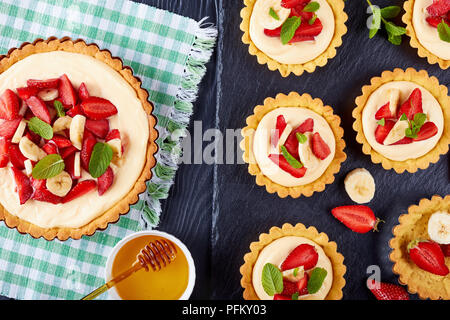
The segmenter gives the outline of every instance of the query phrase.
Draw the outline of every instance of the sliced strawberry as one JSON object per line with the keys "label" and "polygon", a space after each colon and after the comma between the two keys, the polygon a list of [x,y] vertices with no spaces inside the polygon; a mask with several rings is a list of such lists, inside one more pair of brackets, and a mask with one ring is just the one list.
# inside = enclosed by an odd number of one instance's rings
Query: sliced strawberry
{"label": "sliced strawberry", "polygon": [[290,154],[296,158],[298,160],[299,160],[298,149],[299,144],[296,135],[296,133],[301,133],[312,132],[314,128],[314,121],[312,118],[308,118],[298,127],[291,132],[286,141],[284,145]]}
{"label": "sliced strawberry", "polygon": [[331,152],[329,147],[327,143],[323,140],[318,132],[317,132],[313,134],[311,141],[311,148],[313,152],[316,157],[322,160],[326,159],[330,154]]}
{"label": "sliced strawberry", "polygon": [[98,185],[98,193],[100,196],[104,194],[110,187],[112,184],[114,180],[114,174],[112,169],[110,168],[112,167],[108,167],[108,168],[103,175],[102,175],[97,179]]}
{"label": "sliced strawberry", "polygon": [[18,145],[16,144],[12,144],[9,146],[9,150],[8,152],[9,158],[13,166],[18,169],[21,170],[25,169],[24,161],[28,159],[21,153],[21,152]]}
{"label": "sliced strawberry", "polygon": [[308,270],[316,266],[318,259],[318,253],[312,245],[306,244],[302,244],[293,249],[281,265],[280,269],[283,271],[296,268],[302,266],[304,267],[304,270]]}
{"label": "sliced strawberry", "polygon": [[109,126],[109,122],[107,119],[95,120],[87,119],[85,125],[86,129],[87,129],[99,138],[104,139],[109,132],[110,128]]}
{"label": "sliced strawberry", "polygon": [[111,130],[108,134],[105,139],[105,141],[109,141],[115,139],[121,139],[120,131],[118,129],[115,129]]}
{"label": "sliced strawberry", "polygon": [[290,16],[294,16],[301,17],[303,23],[304,21],[308,22],[313,18],[314,14],[313,12],[307,12],[303,11],[304,7],[308,4],[306,2],[304,3],[299,5],[293,8],[291,8],[291,12]]}
{"label": "sliced strawberry", "polygon": [[273,300],[292,300],[292,297],[290,296],[286,296],[279,294],[275,294]]}
{"label": "sliced strawberry", "polygon": [[74,117],[79,114],[83,115],[82,108],[81,110],[81,105],[77,104],[79,105],[75,105],[66,112],[67,115],[73,118]]}
{"label": "sliced strawberry", "polygon": [[70,174],[72,179],[74,180],[80,178],[79,176],[75,176],[74,170],[74,166],[75,154],[71,154],[64,159],[65,167],[65,171],[66,171]]}
{"label": "sliced strawberry", "polygon": [[60,82],[58,90],[59,90],[59,98],[65,107],[69,108],[76,105],[77,100],[76,93],[72,85],[72,84],[66,74],[63,74],[60,78]]}
{"label": "sliced strawberry", "polygon": [[11,120],[15,119],[20,115],[18,114],[20,107],[19,100],[17,96],[12,90],[8,89],[0,96],[0,119]]}
{"label": "sliced strawberry", "polygon": [[60,154],[63,160],[64,159],[65,159],[71,155],[78,151],[79,150],[75,147],[71,145],[71,146],[64,148],[63,147],[60,151]]}
{"label": "sliced strawberry", "polygon": [[280,37],[281,31],[282,26],[281,28],[281,26],[275,29],[264,29],[264,33],[266,36],[273,37]]}
{"label": "sliced strawberry", "polygon": [[86,129],[83,138],[83,142],[80,156],[81,160],[81,165],[85,170],[89,172],[89,164],[91,155],[94,147],[97,142],[96,138],[87,130]]}
{"label": "sliced strawberry", "polygon": [[434,0],[432,5],[431,3],[431,5],[427,7],[427,10],[430,15],[434,17],[438,17],[445,16],[448,12],[450,9],[450,1],[448,0]]}
{"label": "sliced strawberry", "polygon": [[441,248],[445,257],[450,257],[450,244],[443,244],[442,243]]}
{"label": "sliced strawberry", "polygon": [[94,180],[85,180],[80,182],[63,198],[62,203],[66,203],[71,201],[77,198],[82,196],[87,193],[93,190],[96,186],[96,181]]}
{"label": "sliced strawberry", "polygon": [[9,162],[9,155],[7,154],[0,154],[0,168],[2,168],[6,167]]}
{"label": "sliced strawberry", "polygon": [[117,114],[117,109],[109,100],[97,97],[90,97],[84,101],[80,104],[84,114],[89,118],[93,120],[97,120],[104,119]]}
{"label": "sliced strawberry", "polygon": [[[48,202],[54,204],[58,204],[62,202],[62,198],[58,196],[55,195],[46,189],[42,188],[38,189],[36,189],[33,195],[33,200],[44,202]],[[42,180],[40,181],[44,181],[46,180]]]}
{"label": "sliced strawberry", "polygon": [[395,125],[395,121],[390,120],[386,120],[384,126],[378,125],[375,132],[375,138],[378,143],[383,144],[383,143],[387,136],[394,126]]}
{"label": "sliced strawberry", "polygon": [[295,36],[288,42],[291,43],[301,42],[308,41],[313,41],[315,38],[312,36],[297,35],[293,35]]}
{"label": "sliced strawberry", "polygon": [[393,118],[393,114],[392,116],[389,106],[390,108],[390,104],[389,102],[384,105],[376,112],[375,117],[376,120],[387,119]]}
{"label": "sliced strawberry", "polygon": [[413,139],[408,137],[405,137],[400,140],[392,144],[389,145],[396,145],[409,144],[413,142],[414,141]]}
{"label": "sliced strawberry", "polygon": [[409,296],[407,292],[403,287],[396,285],[388,283],[379,282],[373,279],[367,279],[367,286],[372,293],[373,293],[377,300],[409,300]]}
{"label": "sliced strawberry", "polygon": [[84,82],[83,82],[78,89],[78,95],[81,100],[85,100],[89,98],[90,96],[89,92]]}
{"label": "sliced strawberry", "polygon": [[289,281],[290,280],[283,279],[283,290],[281,293],[281,295],[291,297],[294,293],[298,292],[297,284],[298,283]]}
{"label": "sliced strawberry", "polygon": [[32,177],[30,177],[31,183],[34,189],[37,190],[46,189],[46,180],[44,179],[35,179]]}
{"label": "sliced strawberry", "polygon": [[300,295],[304,295],[308,294],[307,283],[308,285],[309,276],[305,271],[304,276],[304,277],[297,282],[297,286],[299,294]]}
{"label": "sliced strawberry", "polygon": [[5,120],[0,123],[0,137],[3,137],[7,139],[11,139],[16,131],[18,126],[22,119],[22,117],[20,117],[13,120]]}
{"label": "sliced strawberry", "polygon": [[306,174],[306,170],[307,170],[304,166],[298,169],[292,167],[282,155],[276,154],[269,154],[269,159],[273,161],[276,164],[284,171],[290,174],[296,178],[300,178],[304,176]]}
{"label": "sliced strawberry", "polygon": [[25,134],[26,137],[30,139],[30,140],[36,144],[39,144],[41,140],[41,137],[37,134],[34,132],[30,130],[27,130]]}
{"label": "sliced strawberry", "polygon": [[368,207],[364,205],[349,205],[347,206],[342,206],[332,209],[332,215],[350,229],[355,232],[360,233],[365,233],[371,230],[378,231],[377,228],[378,224],[382,220],[376,218],[372,210]]}
{"label": "sliced strawberry", "polygon": [[434,17],[430,16],[426,18],[426,20],[430,26],[435,27],[433,28],[437,28],[440,23],[442,22],[442,18],[438,17]]}
{"label": "sliced strawberry", "polygon": [[49,124],[51,123],[51,118],[47,105],[39,98],[35,96],[31,96],[28,100],[25,101],[34,115],[43,121]]}
{"label": "sliced strawberry", "polygon": [[309,0],[282,0],[280,5],[286,8],[293,8],[307,3],[311,1]]}
{"label": "sliced strawberry", "polygon": [[52,142],[54,141],[50,141],[48,142],[42,146],[42,149],[48,154],[56,154],[58,153],[58,149],[56,143]]}
{"label": "sliced strawberry", "polygon": [[436,125],[432,122],[426,122],[421,128],[418,133],[417,136],[418,137],[413,140],[416,141],[420,141],[428,139],[432,137],[438,133],[438,129]]}
{"label": "sliced strawberry", "polygon": [[69,146],[73,146],[72,145],[71,141],[67,138],[61,135],[55,134],[52,139],[51,141],[53,141],[57,146],[57,147],[61,149],[71,147]]}
{"label": "sliced strawberry", "polygon": [[55,79],[39,80],[31,79],[27,80],[27,86],[30,87],[35,88],[39,90],[46,89],[51,89],[58,88],[60,80],[59,78],[53,78]]}
{"label": "sliced strawberry", "polygon": [[272,132],[271,138],[271,142],[273,146],[276,146],[283,132],[287,125],[286,121],[283,115],[279,115],[277,118],[276,123],[276,127],[274,132]]}
{"label": "sliced strawberry", "polygon": [[409,256],[414,263],[420,268],[426,271],[437,275],[444,276],[449,275],[449,270],[445,262],[445,257],[440,246],[436,242],[430,241],[413,240],[408,244],[408,248]]}
{"label": "sliced strawberry", "polygon": [[401,106],[397,114],[397,117],[400,118],[404,113],[410,121],[414,119],[414,115],[418,113],[423,113],[422,104],[422,94],[420,88],[415,88],[417,89],[414,89],[410,96]]}
{"label": "sliced strawberry", "polygon": [[20,88],[16,88],[17,94],[21,99],[25,101],[31,97],[32,96],[36,96],[38,93],[39,91],[40,90],[34,87],[24,87]]}
{"label": "sliced strawberry", "polygon": [[13,174],[16,185],[16,189],[19,196],[20,203],[21,205],[25,203],[30,199],[33,193],[33,189],[29,178],[20,170],[16,168],[12,167],[11,169],[12,169]]}
{"label": "sliced strawberry", "polygon": [[294,38],[303,36],[304,37],[314,37],[320,34],[323,28],[323,26],[319,18],[317,18],[314,22],[314,23],[310,25],[309,23],[302,23],[299,28],[295,31]]}
{"label": "sliced strawberry", "polygon": [[11,141],[8,139],[1,137],[0,138],[0,168],[2,168],[6,167],[9,162],[9,157],[8,152],[9,154],[9,148],[11,144]]}

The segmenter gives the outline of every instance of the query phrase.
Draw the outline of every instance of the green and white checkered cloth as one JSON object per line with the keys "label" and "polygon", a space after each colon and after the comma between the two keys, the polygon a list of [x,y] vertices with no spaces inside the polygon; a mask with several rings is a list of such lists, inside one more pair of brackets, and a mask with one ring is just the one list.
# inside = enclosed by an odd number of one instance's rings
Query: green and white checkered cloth
{"label": "green and white checkered cloth", "polygon": [[122,0],[82,1],[56,0],[1,0],[0,5],[0,54],[5,54],[10,48],[19,46],[23,42],[31,42],[38,38],[59,37],[68,36],[74,39],[81,38],[88,42],[95,42],[102,48],[109,49],[113,55],[121,57],[143,81],[143,87],[149,91],[151,100],[155,105],[154,111],[158,118],[159,144],[160,150],[157,156],[158,164],[153,170],[154,174],[148,185],[148,191],[130,211],[127,215],[121,217],[118,223],[110,225],[105,231],[97,231],[92,237],[84,237],[80,240],[54,241],[33,238],[8,228],[1,221],[0,228],[0,294],[19,299],[79,299],[103,283],[106,259],[113,246],[125,236],[140,229],[155,226],[159,220],[160,207],[159,200],[167,197],[169,188],[173,181],[181,149],[178,140],[183,134],[192,112],[192,102],[196,99],[197,86],[205,72],[205,64],[209,59],[215,43],[217,32],[213,26],[204,24],[205,19],[199,22],[165,11],[144,5]]}

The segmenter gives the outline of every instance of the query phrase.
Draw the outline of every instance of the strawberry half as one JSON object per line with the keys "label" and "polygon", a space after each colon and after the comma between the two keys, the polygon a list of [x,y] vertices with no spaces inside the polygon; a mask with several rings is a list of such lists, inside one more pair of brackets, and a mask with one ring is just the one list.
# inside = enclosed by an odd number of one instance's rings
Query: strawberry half
{"label": "strawberry half", "polygon": [[40,119],[45,122],[49,124],[51,123],[51,118],[47,105],[39,98],[35,96],[31,96],[30,98],[26,100],[26,102],[33,114]]}
{"label": "strawberry half", "polygon": [[31,175],[30,180],[32,185],[35,191],[37,190],[46,189],[46,180],[42,179],[34,179]]}
{"label": "strawberry half", "polygon": [[58,88],[60,80],[59,78],[53,78],[55,79],[39,80],[31,79],[27,80],[27,86],[33,88],[35,88],[39,90],[46,89],[51,89]]}
{"label": "strawberry half", "polygon": [[408,137],[404,137],[404,138],[392,144],[389,145],[396,145],[409,144],[413,142],[414,141],[413,139]]}
{"label": "strawberry half", "polygon": [[58,149],[57,146],[54,142],[50,141],[48,142],[42,146],[42,149],[48,154],[56,154],[58,153]]}
{"label": "strawberry half", "polygon": [[299,156],[298,149],[299,144],[296,135],[296,133],[301,133],[312,132],[314,128],[314,121],[312,118],[308,118],[298,127],[291,132],[286,141],[284,145],[290,154],[296,158],[298,160],[299,160]]}
{"label": "strawberry half", "polygon": [[384,126],[378,125],[375,131],[375,138],[378,143],[383,144],[383,143],[387,136],[394,126],[395,125],[395,121],[390,120],[386,120]]}
{"label": "strawberry half", "polygon": [[21,170],[25,169],[24,161],[28,160],[27,159],[21,152],[18,145],[16,144],[10,144],[8,152],[9,158],[13,166],[18,169]]}
{"label": "strawberry half", "polygon": [[59,90],[59,99],[66,108],[69,108],[76,105],[77,100],[76,93],[72,85],[72,84],[66,74],[63,74],[60,78],[60,82],[58,90]]}
{"label": "strawberry half", "polygon": [[75,154],[72,154],[70,155],[64,159],[65,167],[65,171],[66,171],[70,174],[72,179],[74,180],[79,178],[81,177],[75,176],[74,170],[74,166]]}
{"label": "strawberry half", "polygon": [[120,131],[118,129],[115,129],[111,130],[108,134],[105,139],[105,141],[109,141],[115,139],[121,139]]}
{"label": "strawberry half", "polygon": [[86,119],[85,127],[96,136],[101,139],[104,139],[110,131],[109,122],[107,119],[96,120]]}
{"label": "strawberry half", "polygon": [[446,15],[450,9],[450,1],[446,0],[434,0],[432,5],[431,3],[431,5],[427,7],[427,11],[431,16],[436,17],[441,17]]}
{"label": "strawberry half", "polygon": [[30,199],[33,193],[33,189],[29,178],[20,170],[16,168],[12,167],[12,170],[17,189],[16,189],[19,196],[20,203],[21,205],[25,203]]}
{"label": "strawberry half", "polygon": [[0,137],[3,137],[7,139],[11,139],[16,131],[18,126],[22,119],[22,116],[18,118],[13,120],[5,120],[0,123]]}
{"label": "strawberry half", "polygon": [[292,167],[284,157],[284,156],[277,154],[269,154],[269,159],[273,161],[276,164],[284,171],[290,174],[294,177],[296,178],[300,178],[304,176],[306,174],[306,170],[307,170],[304,166],[298,169]]}
{"label": "strawberry half", "polygon": [[406,115],[409,120],[413,120],[416,113],[423,113],[422,104],[422,94],[420,88],[415,88],[407,100],[403,103],[398,111],[397,116],[399,119],[404,114]]}
{"label": "strawberry half", "polygon": [[20,108],[19,101],[18,97],[17,96],[12,90],[8,89],[0,96],[0,117],[1,119],[10,120],[16,119],[19,115],[18,113]]}
{"label": "strawberry half", "polygon": [[350,205],[348,206],[342,206],[332,209],[332,215],[346,226],[355,232],[362,233],[366,233],[371,230],[378,231],[377,228],[378,224],[383,220],[376,218],[373,212],[369,207],[362,205]]}
{"label": "strawberry half", "polygon": [[436,125],[432,122],[426,122],[421,128],[417,134],[417,138],[414,139],[414,141],[420,141],[428,139],[432,137],[438,133],[438,129]]}
{"label": "strawberry half", "polygon": [[80,157],[81,162],[81,166],[87,171],[89,172],[89,164],[92,152],[94,147],[97,142],[97,141],[93,134],[91,133],[87,130],[84,131],[83,142]]}
{"label": "strawberry half", "polygon": [[80,182],[62,199],[62,203],[66,203],[71,201],[77,198],[82,196],[87,193],[91,191],[95,188],[97,184],[96,184],[95,180],[85,180]]}
{"label": "strawberry half", "polygon": [[274,132],[272,132],[271,141],[272,145],[275,146],[276,146],[283,132],[287,125],[286,121],[283,115],[279,115],[277,118],[276,123],[276,127]]}
{"label": "strawberry half", "polygon": [[66,159],[68,157],[78,151],[78,149],[72,145],[71,146],[64,148],[63,147],[60,151],[60,154],[62,159]]}
{"label": "strawberry half", "polygon": [[412,261],[420,268],[436,275],[445,276],[449,274],[449,270],[445,263],[445,257],[440,246],[436,242],[431,241],[412,240],[408,245],[408,249],[409,255]]}
{"label": "strawberry half", "polygon": [[10,144],[11,146],[11,141],[5,138],[1,137],[0,138],[0,168],[2,168],[6,167],[9,161],[9,154],[8,156],[9,149]]}
{"label": "strawberry half", "polygon": [[24,87],[20,88],[16,88],[17,94],[21,99],[25,101],[31,97],[32,96],[36,96],[38,93],[39,91],[40,90],[34,87]]}
{"label": "strawberry half", "polygon": [[291,43],[302,41],[306,41],[301,38],[312,38],[320,34],[323,28],[323,26],[319,18],[317,18],[311,26],[309,23],[302,23],[299,28],[295,31],[294,37],[290,40],[290,44]]}
{"label": "strawberry half", "polygon": [[308,270],[312,268],[317,264],[318,258],[318,253],[312,245],[306,244],[302,244],[293,249],[281,265],[280,269],[283,271],[303,266],[304,270]]}
{"label": "strawberry half", "polygon": [[389,102],[384,105],[376,112],[375,117],[376,120],[387,119],[393,118],[393,114],[392,116],[389,106],[390,108],[390,104]]}
{"label": "strawberry half", "polygon": [[52,139],[53,140],[49,140],[52,141],[56,144],[58,148],[67,148],[72,146],[72,145],[71,141],[67,138],[61,135],[55,134]]}
{"label": "strawberry half", "polygon": [[[36,189],[34,193],[32,198],[37,201],[46,202],[54,204],[58,204],[62,202],[62,198],[60,197],[55,195],[46,189],[44,188],[38,188],[40,189]],[[40,181],[44,181],[46,180],[42,180]]]}
{"label": "strawberry half", "polygon": [[83,82],[78,89],[78,95],[79,97],[82,101],[88,99],[90,96],[89,92],[84,82]]}
{"label": "strawberry half", "polygon": [[433,28],[437,28],[440,23],[442,22],[442,18],[438,17],[434,17],[430,16],[426,18],[426,20],[430,26],[435,27]]}
{"label": "strawberry half", "polygon": [[108,167],[106,171],[97,179],[98,185],[98,193],[100,196],[104,194],[110,187],[112,184],[114,180],[114,174],[112,169],[110,168],[112,167]]}
{"label": "strawberry half", "polygon": [[326,159],[330,154],[331,152],[329,147],[325,141],[323,140],[318,132],[317,132],[313,134],[311,141],[311,148],[313,152],[316,157],[322,160]]}
{"label": "strawberry half", "polygon": [[83,115],[83,113],[80,105],[78,104],[79,105],[75,105],[66,112],[66,114],[73,118],[74,117],[79,114]]}
{"label": "strawberry half", "polygon": [[409,295],[403,287],[397,285],[386,283],[376,281],[372,279],[368,279],[366,284],[370,291],[373,293],[377,300],[409,300]]}
{"label": "strawberry half", "polygon": [[286,296],[279,294],[275,294],[273,300],[292,300],[292,297],[290,296]]}
{"label": "strawberry half", "polygon": [[84,114],[89,118],[93,120],[97,120],[104,119],[117,114],[117,109],[109,100],[97,97],[90,97],[84,101],[80,104]]}
{"label": "strawberry half", "polygon": [[290,280],[283,279],[283,290],[281,293],[281,295],[291,297],[294,293],[298,292],[298,289],[297,284],[298,283],[289,281]]}

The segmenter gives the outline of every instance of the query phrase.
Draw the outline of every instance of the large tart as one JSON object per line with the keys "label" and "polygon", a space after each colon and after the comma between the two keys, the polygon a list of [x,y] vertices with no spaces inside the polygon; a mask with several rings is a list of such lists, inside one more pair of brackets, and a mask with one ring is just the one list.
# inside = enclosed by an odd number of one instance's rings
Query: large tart
{"label": "large tart", "polygon": [[[152,114],[153,106],[148,100],[148,92],[141,87],[141,81],[134,76],[131,69],[123,66],[121,59],[111,56],[109,51],[99,49],[97,45],[78,40],[52,38],[23,44],[20,48],[12,49],[0,59],[0,115],[2,123],[0,133],[0,218],[8,226],[35,237],[65,240],[69,238],[78,239],[85,235],[91,235],[98,229],[105,229],[109,223],[116,222],[121,215],[129,212],[129,206],[138,200],[138,195],[146,190],[146,182],[151,176],[151,168],[155,165],[156,139],[158,134],[155,128],[156,119]],[[59,173],[48,171],[49,165]],[[51,127],[50,132],[43,130]]]}
{"label": "large tart", "polygon": [[265,186],[269,193],[276,193],[283,198],[289,196],[296,198],[302,195],[310,196],[315,192],[320,192],[324,190],[326,185],[334,182],[334,176],[340,169],[340,165],[347,158],[344,152],[345,144],[343,137],[343,130],[340,126],[340,118],[333,114],[332,108],[324,105],[320,99],[314,99],[309,95],[292,92],[288,95],[279,94],[274,98],[266,98],[263,105],[254,107],[254,114],[248,117],[246,121],[247,125],[242,131],[243,139],[241,143],[241,148],[244,152],[244,161],[249,164],[248,169],[249,173],[256,176],[256,183],[261,186]]}
{"label": "large tart", "polygon": [[[250,244],[250,252],[244,256],[244,263],[239,270],[242,275],[241,284],[244,289],[243,297],[247,300],[338,300],[343,298],[342,289],[345,285],[344,275],[346,271],[342,254],[338,253],[336,243],[331,241],[325,233],[319,233],[315,227],[306,228],[303,224],[299,223],[294,226],[285,223],[282,228],[272,227],[268,233],[264,233],[259,236],[259,241]],[[273,269],[271,273],[278,273],[282,279],[283,286],[276,292],[268,292],[264,279],[269,274],[265,271],[269,267]],[[317,275],[320,271],[322,275],[319,282]],[[314,281],[317,286],[311,286]]]}
{"label": "large tart", "polygon": [[[278,70],[284,78],[292,72],[299,76],[305,71],[313,73],[317,66],[323,66],[336,55],[336,48],[342,44],[342,37],[347,31],[345,24],[348,18],[344,10],[344,0],[244,0],[245,7],[241,11],[242,22],[240,27],[244,34],[241,41],[249,45],[249,54],[257,56],[258,63],[268,65],[269,70]],[[284,32],[290,28],[294,32],[286,37],[289,32]]]}
{"label": "large tart", "polygon": [[411,46],[418,49],[418,55],[421,57],[426,57],[430,64],[438,63],[442,69],[447,69],[450,65],[450,43],[441,39],[439,35],[438,28],[439,24],[444,23],[450,26],[450,0],[409,0],[404,3],[405,14],[402,19],[407,26],[407,35],[411,38],[410,42]]}
{"label": "large tart", "polygon": [[410,68],[405,71],[400,69],[382,72],[381,77],[375,77],[371,79],[371,84],[362,88],[362,95],[356,98],[356,107],[353,112],[355,120],[353,127],[357,132],[357,141],[363,145],[362,149],[365,154],[371,155],[372,162],[381,164],[386,170],[393,169],[398,173],[406,171],[415,172],[419,169],[424,169],[439,160],[439,156],[447,153],[450,140],[450,128],[447,124],[450,120],[450,101],[447,88],[439,83],[437,78],[428,76],[426,71],[418,71]]}

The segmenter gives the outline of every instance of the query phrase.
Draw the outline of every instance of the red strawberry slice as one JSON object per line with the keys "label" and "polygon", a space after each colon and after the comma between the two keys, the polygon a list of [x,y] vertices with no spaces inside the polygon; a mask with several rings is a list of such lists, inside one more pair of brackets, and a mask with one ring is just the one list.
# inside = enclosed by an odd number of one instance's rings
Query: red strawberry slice
{"label": "red strawberry slice", "polygon": [[436,242],[430,241],[412,240],[408,245],[408,249],[409,255],[412,261],[420,268],[436,275],[445,276],[449,274],[449,270],[445,262],[445,257],[440,246]]}
{"label": "red strawberry slice", "polygon": [[305,271],[304,276],[304,277],[297,282],[297,286],[299,294],[300,295],[304,295],[308,294],[307,283],[308,285],[309,276]]}
{"label": "red strawberry slice", "polygon": [[283,271],[303,266],[304,270],[308,270],[316,266],[318,259],[318,253],[312,245],[306,244],[302,244],[293,249],[281,265],[281,271]]}
{"label": "red strawberry slice", "polygon": [[362,205],[350,205],[348,206],[342,206],[332,209],[332,215],[346,226],[355,232],[360,233],[365,233],[371,230],[378,231],[377,229],[378,223],[383,220],[376,218],[373,212],[369,207]]}
{"label": "red strawberry slice", "polygon": [[426,122],[421,128],[418,133],[417,136],[418,137],[413,140],[416,141],[420,141],[428,139],[432,137],[438,133],[438,129],[436,125],[432,122]]}
{"label": "red strawberry slice", "polygon": [[31,183],[34,189],[37,190],[46,189],[46,180],[42,179],[35,179],[32,177],[30,177]]}
{"label": "red strawberry slice", "polygon": [[414,115],[418,113],[423,113],[422,104],[422,94],[419,88],[415,88],[417,89],[414,89],[410,96],[401,106],[397,114],[397,118],[401,118],[404,113],[410,121],[414,119]]}
{"label": "red strawberry slice", "polygon": [[280,115],[277,117],[275,131],[272,132],[271,138],[271,142],[273,146],[276,146],[283,132],[287,125],[286,121],[283,115]]}
{"label": "red strawberry slice", "polygon": [[301,42],[308,41],[313,41],[314,39],[314,37],[312,36],[296,35],[294,35],[294,36],[290,41],[289,43]]}
{"label": "red strawberry slice", "polygon": [[409,296],[407,292],[403,287],[396,285],[388,283],[379,282],[373,279],[367,279],[367,286],[372,293],[373,293],[377,300],[409,300]]}
{"label": "red strawberry slice", "polygon": [[283,279],[283,290],[281,293],[281,295],[291,297],[294,293],[298,292],[297,284],[298,283],[289,281],[290,280]]}
{"label": "red strawberry slice", "polygon": [[71,145],[71,146],[64,148],[60,150],[60,154],[62,158],[62,159],[66,159],[68,157],[78,151],[79,150],[75,147]]}
{"label": "red strawberry slice", "polygon": [[120,131],[118,129],[115,129],[111,130],[108,134],[105,139],[105,141],[109,141],[115,139],[121,139]]}
{"label": "red strawberry slice", "polygon": [[112,167],[108,167],[104,174],[103,174],[97,179],[98,181],[98,193],[100,196],[104,194],[110,187],[112,184],[114,180],[114,174],[112,169],[110,168]]}
{"label": "red strawberry slice", "polygon": [[8,154],[0,154],[0,168],[2,168],[6,167],[9,162],[9,158]]}
{"label": "red strawberry slice", "polygon": [[64,159],[65,167],[65,171],[66,171],[70,174],[72,179],[74,180],[80,178],[79,176],[75,176],[74,170],[74,166],[75,154],[71,154]]}
{"label": "red strawberry slice", "polygon": [[266,36],[273,37],[280,37],[281,31],[282,26],[281,28],[281,26],[275,29],[264,29],[264,33]]}
{"label": "red strawberry slice", "polygon": [[442,243],[441,248],[445,257],[450,257],[450,244],[443,244]]}
{"label": "red strawberry slice", "polygon": [[384,126],[378,125],[375,131],[375,138],[378,143],[383,144],[383,143],[387,136],[394,126],[395,125],[395,121],[390,120],[386,120]]}
{"label": "red strawberry slice", "polygon": [[72,145],[71,141],[67,138],[61,135],[54,135],[51,141],[52,141],[56,144],[58,148],[67,148],[71,146],[73,146]]}
{"label": "red strawberry slice", "polygon": [[21,153],[21,152],[18,145],[16,144],[12,144],[9,146],[9,150],[8,152],[9,158],[13,166],[18,169],[21,170],[25,169],[24,161],[28,159]]}
{"label": "red strawberry slice", "polygon": [[13,174],[16,185],[16,189],[19,196],[20,203],[21,205],[25,203],[30,199],[33,193],[33,189],[29,178],[20,170],[16,168],[12,167],[11,169],[12,169]]}
{"label": "red strawberry slice", "polygon": [[27,130],[25,134],[26,137],[36,144],[39,144],[41,140],[41,137],[37,134],[30,130]]}
{"label": "red strawberry slice", "polygon": [[18,113],[20,108],[19,101],[18,97],[17,96],[12,90],[8,89],[0,96],[0,117],[1,119],[10,120],[16,119],[19,115]]}
{"label": "red strawberry slice", "polygon": [[81,105],[75,105],[67,111],[66,114],[73,118],[74,117],[79,114],[83,115],[82,108],[81,110]]}
{"label": "red strawberry slice", "polygon": [[331,152],[329,147],[325,141],[323,140],[318,132],[317,132],[313,134],[311,141],[311,148],[313,152],[316,157],[322,160],[326,159],[330,154]]}
{"label": "red strawberry slice", "polygon": [[440,23],[441,23],[443,19],[439,17],[432,17],[430,16],[426,18],[426,20],[428,23],[430,25],[435,28],[437,28]]}
{"label": "red strawberry slice", "polygon": [[87,119],[85,125],[86,129],[87,129],[99,138],[104,139],[109,132],[110,131],[109,122],[107,119],[95,120]]}
{"label": "red strawberry slice", "polygon": [[308,22],[313,18],[314,14],[313,12],[307,12],[303,11],[303,10],[307,3],[306,2],[293,8],[291,8],[291,12],[290,16],[294,16],[301,17],[303,23],[304,21]]}
{"label": "red strawberry slice", "polygon": [[279,294],[275,294],[273,300],[292,300],[292,297],[290,296],[286,296]]}
{"label": "red strawberry slice", "polygon": [[413,142],[413,139],[408,137],[404,137],[404,138],[392,144],[389,145],[396,145],[409,144]]}
{"label": "red strawberry slice", "polygon": [[42,149],[48,154],[56,154],[58,153],[58,149],[56,143],[52,142],[54,141],[50,141],[48,142],[42,146]]}
{"label": "red strawberry slice", "polygon": [[306,174],[306,170],[307,170],[304,166],[298,169],[292,167],[282,155],[276,154],[269,154],[269,159],[273,161],[276,164],[284,171],[290,174],[296,178],[300,178],[304,176]]}
{"label": "red strawberry slice", "polygon": [[[302,23],[299,28],[295,31],[294,38],[293,38],[294,40],[296,36],[301,37],[301,36],[306,37],[314,37],[320,34],[323,28],[323,26],[319,18],[317,18],[311,26],[309,23]],[[293,42],[292,40],[289,42]]]}
{"label": "red strawberry slice", "polygon": [[11,139],[16,131],[18,126],[22,119],[22,117],[20,117],[13,120],[5,120],[0,123],[0,137],[3,137],[7,139]]}
{"label": "red strawberry slice", "polygon": [[71,201],[77,198],[82,196],[87,193],[93,190],[96,186],[96,181],[94,180],[85,180],[80,182],[63,198],[62,203],[66,203]]}
{"label": "red strawberry slice", "polygon": [[376,120],[387,119],[393,118],[393,114],[392,116],[389,106],[390,108],[390,104],[389,102],[384,105],[376,112],[375,117]]}
{"label": "red strawberry slice", "polygon": [[9,155],[8,155],[10,144],[11,146],[11,141],[5,138],[1,137],[0,140],[0,168],[2,168],[6,167],[9,161]]}
{"label": "red strawberry slice", "polygon": [[27,80],[27,86],[33,88],[35,88],[39,90],[46,89],[51,89],[58,88],[60,80],[59,78],[55,78],[53,79],[39,80],[31,79]]}
{"label": "red strawberry slice", "polygon": [[109,100],[98,97],[90,97],[84,101],[80,104],[84,114],[89,118],[93,120],[97,120],[104,119],[117,114],[117,109]]}
{"label": "red strawberry slice", "polygon": [[311,1],[309,0],[282,0],[280,5],[286,8],[293,8],[298,6],[306,4]]}
{"label": "red strawberry slice", "polygon": [[434,0],[432,5],[431,3],[431,5],[427,7],[427,10],[430,15],[434,17],[438,17],[445,16],[448,12],[450,9],[450,1],[448,0]]}
{"label": "red strawberry slice", "polygon": [[60,82],[58,90],[59,90],[59,98],[65,107],[65,108],[69,108],[76,105],[77,100],[76,93],[72,85],[72,84],[66,74],[63,74],[60,78]]}
{"label": "red strawberry slice", "polygon": [[78,89],[78,95],[81,100],[85,100],[90,97],[90,95],[88,90],[84,82],[83,82]]}
{"label": "red strawberry slice", "polygon": [[296,158],[298,161],[299,159],[298,149],[299,143],[297,139],[296,134],[297,133],[301,133],[312,132],[314,128],[314,121],[312,118],[308,118],[298,127],[291,132],[286,141],[284,145],[290,154]]}
{"label": "red strawberry slice", "polygon": [[[36,189],[34,193],[32,198],[37,201],[46,202],[54,204],[58,204],[62,202],[62,198],[58,196],[55,195],[46,189],[42,188],[38,188],[40,189]],[[44,181],[46,180],[42,180],[40,181]]]}
{"label": "red strawberry slice", "polygon": [[94,147],[97,142],[96,138],[87,130],[85,130],[83,138],[83,142],[80,157],[81,162],[81,166],[87,171],[89,172],[89,164],[92,152]]}
{"label": "red strawberry slice", "polygon": [[36,96],[38,93],[39,91],[40,90],[34,87],[23,87],[21,88],[17,88],[16,90],[18,95],[21,99],[25,101],[31,97],[32,96]]}
{"label": "red strawberry slice", "polygon": [[26,100],[27,104],[34,115],[43,121],[49,124],[51,123],[51,118],[47,105],[39,98],[35,96],[33,96]]}

